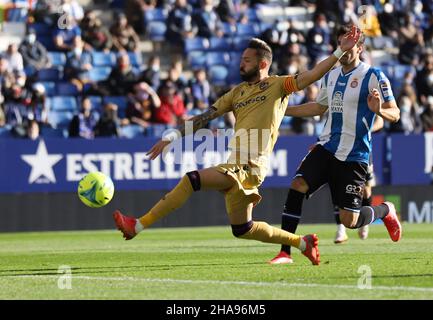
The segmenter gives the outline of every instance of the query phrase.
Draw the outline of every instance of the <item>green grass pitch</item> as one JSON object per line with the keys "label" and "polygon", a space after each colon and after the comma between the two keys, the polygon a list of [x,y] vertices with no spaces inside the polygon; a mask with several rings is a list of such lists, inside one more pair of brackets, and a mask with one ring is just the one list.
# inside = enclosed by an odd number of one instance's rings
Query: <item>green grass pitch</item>
{"label": "green grass pitch", "polygon": [[[303,234],[315,232],[319,235],[322,264],[315,267],[294,248],[294,265],[270,265],[265,263],[277,253],[280,246],[233,238],[229,226],[221,227],[154,229],[147,230],[131,241],[124,241],[118,231],[54,232],[28,233],[0,233],[0,299],[144,299],[148,300],[185,299],[217,300],[222,299],[236,300],[240,299],[257,300],[279,299],[283,300],[306,299],[433,299],[433,228],[432,224],[416,225],[405,224],[402,241],[394,244],[389,238],[383,225],[371,225],[369,240],[359,240],[355,231],[349,230],[349,242],[341,245],[333,244],[335,225],[301,225],[298,232]],[[70,266],[71,277],[61,271],[60,266]],[[371,289],[358,287],[368,285],[368,270],[371,270]]]}

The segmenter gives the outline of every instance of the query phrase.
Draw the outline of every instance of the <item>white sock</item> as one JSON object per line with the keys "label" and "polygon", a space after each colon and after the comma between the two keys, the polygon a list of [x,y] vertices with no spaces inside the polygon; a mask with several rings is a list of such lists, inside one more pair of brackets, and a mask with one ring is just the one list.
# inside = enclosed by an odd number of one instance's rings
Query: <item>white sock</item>
{"label": "white sock", "polygon": [[338,232],[342,233],[346,233],[346,229],[344,225],[342,224],[338,224],[337,226]]}
{"label": "white sock", "polygon": [[136,218],[135,231],[137,234],[143,230],[144,230],[144,228],[140,221],[137,219]]}
{"label": "white sock", "polygon": [[302,252],[306,250],[306,241],[302,238],[301,238],[299,247],[297,248]]}

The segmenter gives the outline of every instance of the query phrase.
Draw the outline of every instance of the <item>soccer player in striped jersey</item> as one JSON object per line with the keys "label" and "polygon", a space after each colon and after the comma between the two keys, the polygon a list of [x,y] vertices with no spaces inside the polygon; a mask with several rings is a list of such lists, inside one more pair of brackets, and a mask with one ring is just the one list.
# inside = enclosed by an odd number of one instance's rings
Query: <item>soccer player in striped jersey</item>
{"label": "soccer player in striped jersey", "polygon": [[[333,203],[338,205],[340,222],[346,227],[356,229],[372,223],[377,219],[382,219],[392,240],[397,242],[401,237],[402,229],[393,204],[387,201],[378,206],[362,206],[362,199],[371,149],[371,128],[376,115],[390,122],[398,122],[400,115],[388,79],[380,70],[361,61],[360,56],[365,38],[362,34],[358,43],[341,57],[340,66],[332,70],[323,77],[319,95],[315,101],[298,106],[288,107],[285,114],[289,116],[308,117],[322,114],[328,109],[328,118],[318,142],[302,161],[291,184],[282,215],[282,229],[291,232],[295,232],[301,216],[303,199],[308,197],[326,183],[330,186]],[[272,264],[281,264],[292,263],[290,246],[283,245],[279,254],[269,262]],[[343,27],[338,34],[339,43],[348,27]]]}
{"label": "soccer player in striped jersey", "polygon": [[[243,54],[240,66],[240,74],[244,81],[217,100],[207,112],[192,118],[193,131],[203,128],[210,121],[232,110],[236,119],[234,138],[230,142],[231,152],[228,162],[217,166],[187,173],[175,188],[165,195],[158,203],[139,219],[126,216],[117,211],[113,215],[116,225],[126,239],[132,239],[141,231],[184,204],[193,192],[201,190],[216,190],[224,194],[227,211],[233,235],[240,238],[297,247],[313,264],[318,265],[320,261],[317,236],[313,234],[302,237],[269,225],[265,222],[252,220],[252,209],[261,199],[258,190],[267,173],[267,163],[278,136],[278,130],[285,113],[288,97],[291,93],[302,89],[322,78],[336,63],[341,56],[355,46],[360,36],[360,30],[354,27],[343,38],[338,49],[329,57],[318,64],[311,70],[297,76],[269,76],[269,71],[272,61],[272,51],[266,43],[258,39],[252,39]],[[148,153],[152,160],[161,154],[166,146],[177,137],[167,136],[155,144]],[[255,144],[253,138],[261,140],[255,151],[248,147]],[[181,137],[186,135],[185,125],[179,129]],[[255,133],[255,137],[250,137],[250,133]]]}

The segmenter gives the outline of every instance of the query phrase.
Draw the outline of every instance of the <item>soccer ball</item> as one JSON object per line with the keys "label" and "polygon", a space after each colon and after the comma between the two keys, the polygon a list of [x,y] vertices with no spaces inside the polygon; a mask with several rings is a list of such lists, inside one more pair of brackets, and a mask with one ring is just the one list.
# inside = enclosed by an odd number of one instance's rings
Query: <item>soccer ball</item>
{"label": "soccer ball", "polygon": [[79,181],[78,188],[77,192],[80,199],[84,204],[90,207],[94,208],[98,208],[103,206],[109,203],[113,197],[114,191],[114,185],[111,178],[100,172],[92,172],[87,174]]}

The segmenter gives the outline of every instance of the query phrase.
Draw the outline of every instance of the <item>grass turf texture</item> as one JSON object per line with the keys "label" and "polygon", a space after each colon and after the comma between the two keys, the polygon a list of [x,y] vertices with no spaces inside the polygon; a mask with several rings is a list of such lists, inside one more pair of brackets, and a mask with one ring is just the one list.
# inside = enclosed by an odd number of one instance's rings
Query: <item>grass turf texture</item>
{"label": "grass turf texture", "polygon": [[[333,243],[335,225],[302,225],[299,229],[300,233],[316,232],[320,238],[321,266],[313,266],[297,249],[293,249],[294,265],[270,265],[265,263],[278,252],[280,246],[232,238],[230,227],[151,229],[145,231],[132,241],[123,241],[119,231],[15,233],[0,234],[0,299],[206,299],[259,299],[263,300],[274,299],[290,300],[297,299],[433,299],[433,239],[432,224],[414,225],[405,224],[403,238],[399,243],[392,243],[383,225],[370,226],[370,237],[364,241],[358,239],[356,231],[348,230],[349,242],[338,246]],[[72,268],[72,289],[59,290],[58,285],[60,274],[57,268],[65,264]],[[357,271],[363,264],[371,268],[372,289],[358,289],[358,282],[362,274]]]}

